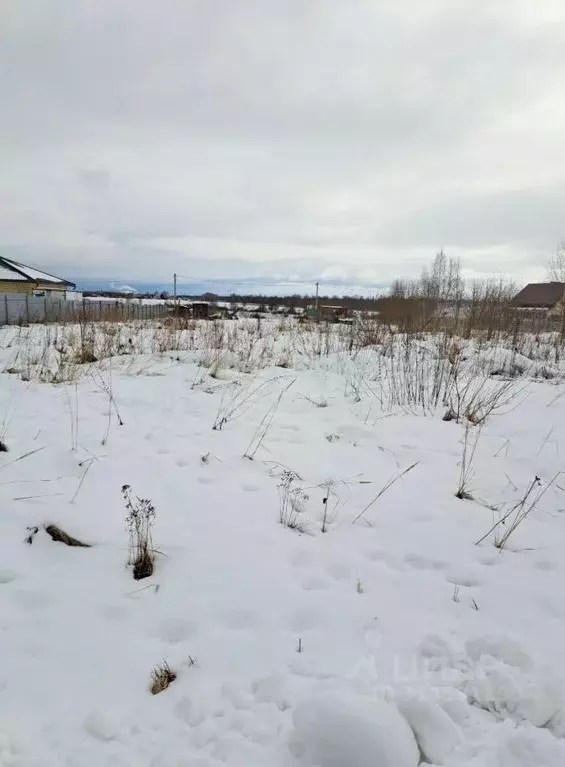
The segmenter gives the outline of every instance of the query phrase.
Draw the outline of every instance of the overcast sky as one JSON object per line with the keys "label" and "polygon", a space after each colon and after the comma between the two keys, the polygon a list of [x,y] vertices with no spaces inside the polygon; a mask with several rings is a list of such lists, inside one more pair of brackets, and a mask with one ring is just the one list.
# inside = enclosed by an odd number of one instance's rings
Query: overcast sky
{"label": "overcast sky", "polygon": [[415,275],[440,247],[460,258],[467,274],[504,273],[522,281],[544,277],[545,263],[565,236],[565,0],[182,0],[4,0],[0,5],[0,252],[69,277],[113,277],[126,280],[169,279],[173,271],[191,277],[347,280],[356,283],[384,283],[399,275]]}

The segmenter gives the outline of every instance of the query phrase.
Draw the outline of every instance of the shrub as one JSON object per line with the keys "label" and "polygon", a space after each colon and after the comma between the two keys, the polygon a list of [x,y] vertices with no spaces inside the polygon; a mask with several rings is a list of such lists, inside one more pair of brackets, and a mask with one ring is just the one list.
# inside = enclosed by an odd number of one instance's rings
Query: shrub
{"label": "shrub", "polygon": [[155,553],[153,548],[152,535],[152,529],[156,514],[155,507],[149,499],[145,499],[132,495],[130,485],[123,485],[122,493],[128,513],[126,520],[129,533],[129,563],[133,568],[133,576],[136,581],[152,576],[154,569]]}
{"label": "shrub", "polygon": [[299,520],[300,515],[304,510],[304,504],[308,499],[308,497],[301,488],[295,485],[298,475],[291,470],[284,470],[281,475],[281,482],[277,487],[279,494],[279,522],[286,527],[301,532],[305,532],[305,524]]}

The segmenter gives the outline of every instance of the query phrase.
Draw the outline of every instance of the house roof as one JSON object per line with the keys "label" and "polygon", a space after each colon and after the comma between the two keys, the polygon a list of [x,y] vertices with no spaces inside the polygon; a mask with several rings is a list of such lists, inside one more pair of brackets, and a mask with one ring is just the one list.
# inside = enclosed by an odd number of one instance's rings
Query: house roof
{"label": "house roof", "polygon": [[550,308],[556,305],[565,295],[565,283],[557,282],[551,282],[547,283],[530,283],[512,299],[512,305],[517,307]]}
{"label": "house roof", "polygon": [[44,284],[63,285],[74,289],[76,287],[74,283],[20,263],[4,257],[0,257],[0,281],[27,282]]}

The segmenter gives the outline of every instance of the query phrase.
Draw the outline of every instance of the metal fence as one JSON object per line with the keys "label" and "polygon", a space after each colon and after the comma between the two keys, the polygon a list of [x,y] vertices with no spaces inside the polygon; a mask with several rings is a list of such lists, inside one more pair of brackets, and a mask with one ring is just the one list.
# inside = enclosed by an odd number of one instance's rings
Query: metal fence
{"label": "metal fence", "polygon": [[0,325],[22,325],[36,323],[67,323],[83,321],[124,321],[152,319],[166,316],[171,310],[164,304],[152,304],[142,303],[138,300],[125,301],[79,300],[72,300],[64,298],[54,298],[47,295],[39,296],[12,294],[0,294]]}

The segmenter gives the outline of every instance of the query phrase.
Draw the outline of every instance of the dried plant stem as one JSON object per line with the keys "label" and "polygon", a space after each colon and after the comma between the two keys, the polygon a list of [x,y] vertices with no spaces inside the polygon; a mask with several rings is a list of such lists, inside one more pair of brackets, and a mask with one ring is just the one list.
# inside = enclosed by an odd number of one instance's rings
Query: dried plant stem
{"label": "dried plant stem", "polygon": [[[354,525],[360,518],[364,517],[365,513],[372,507],[387,490],[399,480],[415,468],[420,462],[415,462],[407,468],[387,481],[387,482],[371,502],[357,515],[353,521]],[[370,526],[371,523],[365,520]]]}

